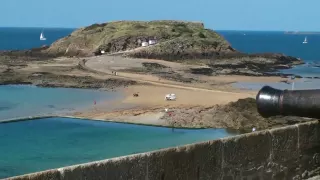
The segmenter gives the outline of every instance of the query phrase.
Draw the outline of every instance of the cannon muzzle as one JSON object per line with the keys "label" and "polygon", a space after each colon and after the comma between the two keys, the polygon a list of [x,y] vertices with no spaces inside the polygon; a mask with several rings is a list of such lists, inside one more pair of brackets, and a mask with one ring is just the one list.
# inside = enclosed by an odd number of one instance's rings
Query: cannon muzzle
{"label": "cannon muzzle", "polygon": [[273,88],[269,86],[265,86],[257,93],[256,99],[257,109],[260,115],[266,118],[269,117],[279,115],[290,116],[294,116],[314,118],[320,119],[320,89],[306,90],[281,90]]}

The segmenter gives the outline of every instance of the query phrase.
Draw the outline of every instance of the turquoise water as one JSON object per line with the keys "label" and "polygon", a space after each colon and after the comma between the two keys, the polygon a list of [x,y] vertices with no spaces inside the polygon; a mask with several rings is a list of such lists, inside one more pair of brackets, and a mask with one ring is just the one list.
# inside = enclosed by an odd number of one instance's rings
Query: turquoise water
{"label": "turquoise water", "polygon": [[22,117],[40,115],[56,114],[68,112],[76,110],[80,110],[83,108],[87,108],[93,105],[94,99],[98,103],[106,100],[110,100],[121,97],[120,93],[81,89],[59,88],[39,88],[34,86],[22,85],[0,85],[0,120]]}
{"label": "turquoise water", "polygon": [[206,129],[198,130],[176,129],[155,127],[114,123],[63,118],[50,118],[46,119],[6,123],[0,123],[0,178],[18,175],[54,168],[76,164],[136,153],[185,144],[225,137],[234,134],[222,129]]}

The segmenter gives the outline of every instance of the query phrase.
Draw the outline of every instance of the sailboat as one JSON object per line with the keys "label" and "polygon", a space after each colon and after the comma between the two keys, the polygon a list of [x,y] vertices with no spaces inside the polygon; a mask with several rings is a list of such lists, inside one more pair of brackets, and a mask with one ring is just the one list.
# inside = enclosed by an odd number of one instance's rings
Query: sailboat
{"label": "sailboat", "polygon": [[303,42],[301,43],[306,44],[308,43],[307,38],[306,36]]}
{"label": "sailboat", "polygon": [[41,41],[45,41],[46,39],[44,35],[43,30],[40,35],[40,39]]}

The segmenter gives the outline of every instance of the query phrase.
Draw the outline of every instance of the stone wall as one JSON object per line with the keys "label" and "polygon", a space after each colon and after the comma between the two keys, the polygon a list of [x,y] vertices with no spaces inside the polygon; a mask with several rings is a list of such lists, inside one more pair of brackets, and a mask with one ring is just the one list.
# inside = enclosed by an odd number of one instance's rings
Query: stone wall
{"label": "stone wall", "polygon": [[106,160],[68,167],[52,170],[11,178],[11,180],[38,180],[42,179],[61,180],[101,180],[189,180],[246,180],[297,179],[306,179],[320,174],[320,123],[317,121],[270,130],[246,134],[224,139],[172,148],[151,152],[134,155]]}

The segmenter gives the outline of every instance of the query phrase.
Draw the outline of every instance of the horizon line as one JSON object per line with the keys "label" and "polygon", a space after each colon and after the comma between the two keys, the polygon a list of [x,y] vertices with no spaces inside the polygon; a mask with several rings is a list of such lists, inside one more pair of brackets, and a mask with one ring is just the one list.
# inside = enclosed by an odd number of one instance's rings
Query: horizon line
{"label": "horizon line", "polygon": [[[248,31],[265,32],[292,32],[297,33],[295,32],[302,33],[319,33],[320,31],[320,30],[261,30],[239,29],[213,29],[211,30],[218,31]],[[48,29],[78,29],[83,27],[87,27],[88,26],[75,27],[48,27],[30,26],[0,26],[0,28],[23,28],[38,29],[42,28],[43,29],[47,28]],[[87,25],[89,26],[91,25]]]}

